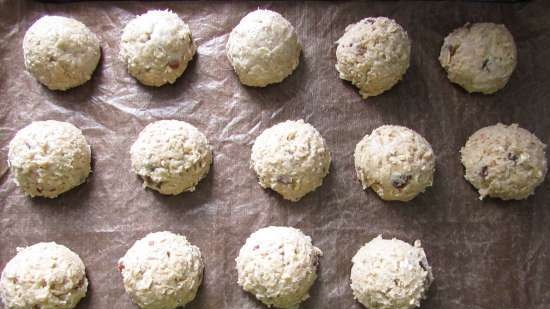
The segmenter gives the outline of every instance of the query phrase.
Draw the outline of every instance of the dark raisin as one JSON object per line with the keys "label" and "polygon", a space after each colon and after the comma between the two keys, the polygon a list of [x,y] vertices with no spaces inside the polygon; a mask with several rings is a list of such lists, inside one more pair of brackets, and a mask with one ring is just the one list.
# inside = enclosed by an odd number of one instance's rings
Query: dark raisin
{"label": "dark raisin", "polygon": [[261,247],[259,245],[255,245],[253,248],[253,250],[257,250]]}
{"label": "dark raisin", "polygon": [[180,64],[179,60],[170,60],[172,61],[168,62],[168,66],[173,69],[177,69],[180,65]]}
{"label": "dark raisin", "polygon": [[166,252],[166,253],[169,258],[171,255],[169,251]]}
{"label": "dark raisin", "polygon": [[118,263],[117,266],[118,271],[121,272],[123,271],[125,267],[123,263]]}
{"label": "dark raisin", "polygon": [[449,58],[452,58],[455,54],[458,48],[459,47],[454,45],[450,45],[447,47],[449,51]]}
{"label": "dark raisin", "polygon": [[292,183],[292,178],[288,176],[284,175],[282,175],[277,177],[277,182],[287,185]]}
{"label": "dark raisin", "polygon": [[485,59],[483,62],[481,69],[484,70],[488,71],[488,72],[490,71],[488,67],[489,59]]}
{"label": "dark raisin", "polygon": [[410,182],[411,177],[412,176],[408,175],[395,174],[391,176],[391,181],[393,186],[398,189],[401,189],[408,185],[409,180]]}
{"label": "dark raisin", "polygon": [[480,176],[484,178],[488,176],[488,168],[487,166],[483,166],[481,169],[479,175],[480,173]]}
{"label": "dark raisin", "polygon": [[513,161],[516,162],[518,158],[517,155],[516,155],[512,153],[508,153],[507,156],[508,159]]}

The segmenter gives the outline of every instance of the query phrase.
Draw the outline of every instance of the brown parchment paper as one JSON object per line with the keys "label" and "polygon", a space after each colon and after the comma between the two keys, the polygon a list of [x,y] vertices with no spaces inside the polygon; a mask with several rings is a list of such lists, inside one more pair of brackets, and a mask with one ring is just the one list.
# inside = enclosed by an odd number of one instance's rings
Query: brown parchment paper
{"label": "brown parchment paper", "polygon": [[[115,263],[135,241],[152,231],[167,230],[182,233],[201,249],[206,263],[205,280],[196,299],[188,308],[264,308],[261,304],[241,290],[237,283],[234,259],[249,233],[267,225],[287,225],[303,229],[324,252],[317,280],[302,308],[360,308],[349,288],[350,259],[361,245],[379,234],[410,241],[421,238],[436,279],[422,308],[493,308],[550,309],[550,180],[541,185],[534,196],[521,202],[479,201],[475,190],[464,180],[458,152],[470,134],[487,124],[517,122],[550,144],[550,4],[546,1],[509,4],[469,2],[309,2],[305,3],[203,2],[85,2],[54,4],[3,0],[0,5],[0,267],[16,254],[16,247],[43,241],[56,241],[76,251],[85,262],[91,287],[78,308],[136,308],[125,294]],[[9,142],[19,129],[36,120],[64,120],[81,127],[93,150],[93,173],[85,184],[53,200],[27,198],[16,188],[6,162]],[[415,129],[430,141],[438,157],[434,186],[408,204],[382,202],[372,191],[362,191],[353,171],[353,147],[363,136],[382,124],[399,124]],[[302,118],[314,125],[326,139],[334,157],[331,170],[322,187],[294,204],[260,188],[249,166],[250,147],[261,131],[283,120]],[[129,148],[142,128],[151,121],[177,118],[194,124],[209,137],[215,156],[213,167],[196,191],[169,198],[142,188],[140,180],[130,172]],[[368,16],[388,16],[397,20],[408,32],[412,40],[412,63],[403,81],[382,96],[362,100],[353,86],[340,80],[335,69],[335,42],[343,33],[345,26]],[[101,39],[102,59],[91,81],[68,92],[53,92],[38,84],[24,69],[21,46],[24,33],[35,20],[46,14],[70,15],[88,25]],[[185,73],[174,85],[157,88],[144,87],[128,75],[118,56],[120,31],[131,18],[154,8],[168,8],[178,13],[189,25],[199,48]],[[242,87],[225,57],[225,45],[229,32],[247,12],[260,7],[279,11],[295,26],[304,49],[297,70],[284,82],[261,89]],[[457,26],[478,21],[505,23],[516,39],[520,61],[507,87],[493,95],[471,95],[450,83],[436,60],[444,37]]]}

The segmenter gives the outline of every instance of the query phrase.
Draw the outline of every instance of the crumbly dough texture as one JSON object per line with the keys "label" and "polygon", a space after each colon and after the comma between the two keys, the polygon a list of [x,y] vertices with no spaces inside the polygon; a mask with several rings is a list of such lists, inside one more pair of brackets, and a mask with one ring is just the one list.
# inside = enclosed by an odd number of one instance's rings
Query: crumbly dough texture
{"label": "crumbly dough texture", "polygon": [[204,266],[199,248],[190,244],[184,236],[165,231],[149,234],[135,243],[119,261],[117,266],[122,275],[125,289],[135,304],[144,309],[171,309],[183,306],[194,299],[202,282]]}
{"label": "crumbly dough texture", "polygon": [[340,78],[349,81],[358,88],[361,96],[365,99],[371,96],[376,96],[390,89],[401,79],[409,67],[411,43],[407,33],[396,21],[385,17],[369,17],[346,27],[344,35],[337,40],[336,56],[337,60],[336,68],[340,74]]}
{"label": "crumbly dough texture", "polygon": [[85,182],[91,170],[91,149],[80,129],[69,123],[51,120],[34,122],[19,131],[11,141],[9,145],[8,162],[15,182],[23,191],[26,195],[53,198]]}
{"label": "crumbly dough texture", "polygon": [[425,298],[428,290],[433,280],[433,275],[420,241],[415,241],[414,246],[397,239],[384,239],[378,236],[360,248],[352,259],[351,280],[351,286],[355,298],[368,309],[408,309],[420,306],[420,301]]}
{"label": "crumbly dough texture", "polygon": [[194,191],[196,186],[208,173],[213,160],[211,147],[205,135],[192,125],[183,121],[171,120],[160,120],[147,125],[141,132],[130,150],[132,166],[132,170],[144,180],[144,187],[148,187],[166,195],[176,195],[181,193]]}
{"label": "crumbly dough texture", "polygon": [[242,84],[250,86],[261,87],[280,82],[290,75],[298,65],[301,48],[295,29],[285,18],[278,13],[268,10],[256,10],[246,15],[231,32],[226,47],[227,56]]}
{"label": "crumbly dough texture", "polygon": [[491,23],[468,23],[462,27],[455,30],[446,37],[442,46],[439,58],[440,63],[447,73],[450,81],[459,85],[469,92],[480,92],[486,94],[492,94],[506,85],[516,66],[517,60],[516,46],[512,35],[504,25]]}
{"label": "crumbly dough texture", "polygon": [[409,201],[432,185],[435,168],[435,156],[429,143],[418,133],[406,127],[390,125],[384,125],[374,130],[370,135],[366,135],[356,146],[354,157],[357,176],[361,182],[364,189],[371,187],[383,200]]}
{"label": "crumbly dough texture", "polygon": [[309,192],[313,191],[322,184],[324,177],[328,174],[331,161],[331,155],[322,136],[313,126],[301,120],[296,121],[285,121],[267,129],[258,136],[252,148],[251,167],[256,173],[259,179],[259,184],[264,188],[269,188],[279,193],[286,199],[292,201],[298,201]]}
{"label": "crumbly dough texture", "polygon": [[17,248],[18,254],[5,265],[0,281],[0,294],[6,309],[27,309],[31,308],[52,309],[67,309],[74,308],[82,298],[86,295],[88,284],[85,272],[85,265],[77,254],[66,247],[52,242],[47,243],[38,243],[25,248]]}
{"label": "crumbly dough texture", "polygon": [[309,296],[308,292],[317,277],[316,273],[319,259],[322,254],[321,250],[312,245],[311,238],[295,228],[270,226],[259,230],[250,235],[236,259],[236,266],[238,274],[238,284],[246,291],[256,296],[256,298],[269,307],[273,306],[279,308],[297,308],[302,301],[306,300]]}
{"label": "crumbly dough texture", "polygon": [[465,178],[478,190],[481,200],[487,196],[509,200],[522,200],[534,193],[535,188],[544,181],[548,169],[545,151],[546,145],[539,140],[535,135],[515,124],[509,126],[499,123],[492,126],[485,127],[477,131],[470,137],[461,151],[461,161],[465,168]]}
{"label": "crumbly dough texture", "polygon": [[197,48],[193,40],[190,29],[187,24],[180,19],[178,15],[168,10],[152,10],[135,18],[128,23],[124,29],[121,40],[120,49],[120,58],[127,66],[128,71],[131,75],[142,83],[149,86],[161,86],[167,83],[173,84],[184,72],[189,62],[193,57]]}
{"label": "crumbly dough texture", "polygon": [[58,16],[44,16],[35,22],[27,31],[23,40],[23,50],[25,66],[28,71],[41,83],[52,90],[66,90],[81,85],[90,79],[99,61],[101,52],[98,38],[82,23],[74,19]]}

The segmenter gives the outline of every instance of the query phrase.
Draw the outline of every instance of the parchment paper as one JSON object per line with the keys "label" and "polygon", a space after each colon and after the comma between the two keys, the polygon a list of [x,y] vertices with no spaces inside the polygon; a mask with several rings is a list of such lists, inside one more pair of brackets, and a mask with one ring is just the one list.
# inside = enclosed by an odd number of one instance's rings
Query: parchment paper
{"label": "parchment paper", "polygon": [[[0,1],[0,187],[0,268],[16,253],[16,247],[43,241],[56,241],[76,251],[85,262],[91,287],[78,308],[136,308],[125,294],[115,263],[135,241],[152,231],[168,230],[184,234],[201,249],[206,263],[205,280],[195,301],[188,308],[264,308],[259,302],[241,290],[237,283],[234,259],[249,233],[267,225],[287,225],[303,229],[324,252],[317,281],[302,308],[360,308],[349,289],[350,260],[360,246],[379,234],[410,241],[421,238],[436,279],[422,308],[508,308],[545,309],[550,307],[550,180],[542,184],[533,197],[521,202],[479,201],[476,191],[464,180],[458,152],[470,134],[486,125],[515,122],[535,133],[542,140],[550,144],[550,34],[550,5],[545,1],[510,4],[445,2],[229,3],[189,2],[88,2],[49,4],[26,1]],[[93,149],[93,173],[85,184],[53,200],[25,197],[15,185],[6,163],[9,142],[17,131],[34,120],[66,120],[81,128]],[[371,191],[362,191],[353,168],[353,147],[363,136],[382,124],[399,124],[415,129],[430,141],[438,158],[434,186],[408,204],[383,202]],[[274,193],[261,189],[249,167],[250,148],[258,133],[280,121],[302,118],[314,125],[326,139],[334,158],[324,185],[298,203],[286,202]],[[195,192],[169,198],[142,188],[140,180],[130,172],[129,148],[142,128],[151,121],[177,118],[194,124],[209,137],[215,156],[213,168]],[[412,63],[403,81],[382,96],[362,100],[353,86],[339,79],[335,67],[335,42],[343,33],[345,26],[368,16],[386,16],[396,19],[408,32],[412,40]],[[85,23],[100,37],[103,57],[90,83],[66,92],[53,92],[38,84],[24,69],[21,45],[24,33],[33,22],[45,14],[69,15]],[[157,88],[144,87],[128,75],[118,57],[120,33],[128,20],[153,8],[168,8],[178,13],[190,26],[199,51],[182,77],[174,85]],[[225,44],[230,31],[246,13],[259,7],[279,11],[295,26],[304,49],[297,71],[282,83],[262,89],[243,87],[239,82],[225,57]],[[443,38],[456,27],[479,20],[505,23],[516,39],[520,61],[507,87],[493,95],[471,95],[449,82],[437,60]]]}

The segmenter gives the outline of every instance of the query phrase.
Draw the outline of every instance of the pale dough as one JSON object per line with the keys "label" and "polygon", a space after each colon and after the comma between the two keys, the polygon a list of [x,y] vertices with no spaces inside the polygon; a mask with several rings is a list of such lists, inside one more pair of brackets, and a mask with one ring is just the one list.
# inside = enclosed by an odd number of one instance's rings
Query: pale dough
{"label": "pale dough", "polygon": [[18,254],[5,265],[0,281],[0,295],[7,309],[70,309],[75,307],[86,294],[88,283],[85,272],[85,265],[78,255],[66,247],[52,242],[38,243],[25,248],[17,248]]}
{"label": "pale dough", "polygon": [[316,273],[319,259],[322,254],[321,250],[311,244],[311,238],[295,228],[270,226],[259,230],[250,235],[236,259],[236,266],[238,274],[238,284],[246,291],[252,294],[268,307],[273,306],[279,308],[297,308],[302,301],[306,300],[309,296],[308,292],[317,277]]}
{"label": "pale dough", "polygon": [[433,280],[433,275],[420,241],[415,241],[414,246],[397,239],[384,239],[378,236],[360,248],[352,260],[351,279],[351,286],[355,298],[368,309],[408,309],[420,306],[420,301],[425,298],[428,290]]}
{"label": "pale dough", "polygon": [[168,83],[172,84],[183,74],[189,62],[193,57],[197,48],[193,40],[190,29],[187,24],[180,19],[178,15],[168,10],[151,10],[144,14],[136,17],[127,24],[123,32],[120,45],[120,58],[125,63],[130,74],[145,85],[158,87]]}
{"label": "pale dough", "polygon": [[504,25],[491,23],[468,23],[462,27],[455,30],[446,37],[442,46],[439,58],[440,63],[447,73],[450,81],[459,85],[469,92],[480,92],[486,94],[491,94],[504,87],[507,83],[516,66],[517,60],[517,52],[513,36]]}
{"label": "pale dough", "polygon": [[89,30],[84,24],[74,19],[60,16],[44,16],[35,22],[26,32],[23,41],[23,50],[25,66],[28,71],[41,83],[52,90],[66,90],[80,85],[89,80],[98,64],[101,54],[99,41],[96,35]]}
{"label": "pale dough", "polygon": [[492,126],[485,127],[477,131],[470,137],[461,151],[461,161],[465,168],[465,177],[478,191],[482,200],[485,196],[500,198],[506,200],[517,200],[524,199],[534,193],[535,188],[544,181],[548,169],[545,151],[546,145],[539,140],[535,135],[515,124],[509,126],[499,123]]}
{"label": "pale dough", "polygon": [[163,194],[176,195],[186,191],[193,192],[198,182],[208,174],[213,160],[211,147],[205,135],[192,125],[182,121],[172,120],[161,120],[147,125],[141,132],[130,150],[132,166],[132,170],[143,179],[144,185]]}
{"label": "pale dough", "polygon": [[34,122],[19,131],[11,141],[9,145],[8,162],[16,184],[22,189],[24,193],[32,197],[39,196],[53,198],[85,182],[91,170],[91,149],[80,129],[69,123],[51,120]]}
{"label": "pale dough", "polygon": [[227,56],[242,84],[250,86],[263,87],[275,83],[279,83],[292,73],[299,63],[301,48],[295,29],[285,18],[278,13],[268,10],[256,10],[246,15],[231,32],[226,47]]}
{"label": "pale dough", "polygon": [[322,136],[314,127],[302,120],[294,121],[289,120],[275,125],[262,132],[257,138],[252,148],[251,161],[251,167],[256,173],[259,179],[259,184],[264,188],[269,188],[279,193],[286,199],[292,201],[297,201],[310,192],[314,190],[322,184],[324,177],[328,174],[331,161],[331,155]]}
{"label": "pale dough", "polygon": [[337,60],[336,68],[340,74],[340,78],[349,81],[358,88],[360,93],[364,99],[371,96],[376,96],[390,89],[401,79],[409,67],[411,43],[407,33],[396,21],[385,17],[369,17],[358,22],[347,26],[342,37],[337,40],[336,56]]}
{"label": "pale dough", "polygon": [[134,303],[143,309],[172,309],[184,306],[195,298],[199,287],[202,283],[204,266],[199,248],[190,244],[184,236],[165,231],[149,234],[135,243],[119,261],[117,266],[122,275],[125,289]]}
{"label": "pale dough", "polygon": [[357,176],[365,189],[371,187],[382,199],[387,200],[409,201],[432,185],[435,168],[435,157],[431,146],[423,137],[416,132],[406,127],[391,125],[385,125],[374,130],[370,135],[366,135],[356,146],[354,157]]}

